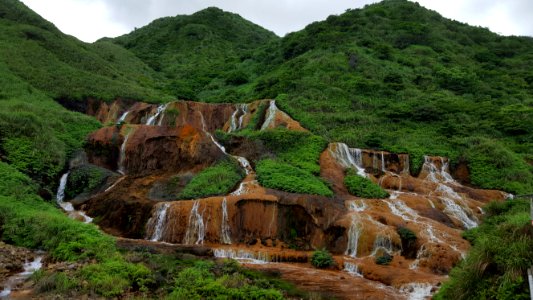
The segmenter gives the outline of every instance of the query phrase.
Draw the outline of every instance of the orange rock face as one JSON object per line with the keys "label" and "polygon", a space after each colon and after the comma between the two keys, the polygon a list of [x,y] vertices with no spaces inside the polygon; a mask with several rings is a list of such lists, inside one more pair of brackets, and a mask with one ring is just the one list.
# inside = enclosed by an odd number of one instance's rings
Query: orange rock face
{"label": "orange rock face", "polygon": [[[448,159],[440,157],[427,157],[419,174],[411,174],[409,155],[352,148],[340,143],[331,143],[320,156],[320,176],[330,184],[336,196],[326,197],[286,193],[261,187],[256,180],[252,165],[243,157],[237,157],[248,175],[231,194],[217,197],[176,201],[167,197],[153,196],[154,186],[178,175],[193,174],[229,155],[240,155],[252,160],[260,154],[262,148],[248,145],[245,138],[234,138],[230,147],[235,153],[227,154],[212,135],[217,129],[230,132],[246,128],[252,119],[258,121],[256,129],[287,128],[293,130],[305,130],[301,125],[276,107],[275,102],[256,101],[246,105],[214,104],[180,101],[158,106],[144,103],[128,104],[118,101],[111,104],[90,104],[91,114],[106,122],[124,122],[128,124],[102,128],[89,136],[87,150],[90,162],[125,174],[116,183],[83,204],[89,215],[99,217],[99,225],[105,230],[119,236],[187,245],[204,245],[212,248],[215,256],[237,258],[245,263],[270,262],[298,262],[298,264],[272,264],[252,265],[256,268],[281,270],[283,277],[311,290],[324,291],[333,296],[348,299],[403,299],[414,293],[430,296],[453,266],[458,263],[468,250],[470,244],[461,237],[462,230],[477,226],[483,216],[482,206],[489,201],[503,199],[506,195],[499,191],[482,190],[462,185],[468,181],[468,168],[460,164],[451,172]],[[386,199],[363,199],[350,195],[343,182],[348,169],[368,178],[388,191],[391,196]],[[311,249],[326,248],[335,255],[336,266],[328,270],[318,270],[310,268]],[[378,265],[376,260],[391,257],[389,265]],[[259,115],[261,102],[269,105],[263,115]]]}

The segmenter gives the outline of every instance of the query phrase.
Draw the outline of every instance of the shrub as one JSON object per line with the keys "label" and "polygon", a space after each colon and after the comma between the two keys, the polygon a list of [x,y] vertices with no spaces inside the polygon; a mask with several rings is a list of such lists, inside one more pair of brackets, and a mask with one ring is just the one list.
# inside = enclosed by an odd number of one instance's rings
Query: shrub
{"label": "shrub", "polygon": [[220,195],[226,195],[244,178],[244,174],[240,167],[236,162],[229,160],[224,160],[213,166],[205,169],[199,173],[188,183],[180,194],[179,198],[184,199],[189,199]]}
{"label": "shrub", "polygon": [[392,263],[393,257],[387,253],[386,253],[381,256],[380,256],[375,259],[375,263],[381,265],[389,265],[391,261]]}
{"label": "shrub", "polygon": [[294,193],[313,194],[325,196],[331,196],[334,194],[325,183],[308,172],[285,163],[270,159],[266,159],[257,163],[256,165],[258,180],[264,187],[281,190]]}
{"label": "shrub", "polygon": [[71,199],[81,194],[90,193],[94,191],[104,183],[108,176],[112,176],[113,172],[103,168],[93,165],[87,164],[74,169],[70,171],[66,187],[65,192],[67,199]]}
{"label": "shrub", "polygon": [[356,196],[364,198],[386,198],[390,196],[386,191],[376,184],[371,181],[370,179],[356,175],[351,171],[345,176],[344,183],[350,193]]}
{"label": "shrub", "polygon": [[311,259],[311,263],[314,267],[319,268],[326,268],[331,266],[334,265],[334,261],[332,255],[326,250],[324,249],[320,249],[322,250],[317,250],[313,252]]}

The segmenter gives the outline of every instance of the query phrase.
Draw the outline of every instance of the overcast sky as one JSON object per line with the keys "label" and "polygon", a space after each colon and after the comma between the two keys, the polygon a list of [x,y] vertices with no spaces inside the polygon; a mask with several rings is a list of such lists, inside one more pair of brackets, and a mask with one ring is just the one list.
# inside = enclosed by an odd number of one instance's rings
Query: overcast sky
{"label": "overcast sky", "polygon": [[[349,8],[358,8],[377,1],[367,0],[206,0],[55,0],[51,1],[35,0],[21,0],[27,5],[43,17],[53,23],[63,32],[74,36],[86,42],[92,42],[102,37],[113,37],[130,32],[136,27],[142,27],[157,18],[182,14],[190,14],[210,6],[215,6],[227,11],[237,13],[249,20],[282,36],[289,32],[300,30],[311,22],[325,20],[329,15],[342,13]],[[533,0],[418,0],[421,5],[436,11],[445,17],[478,26],[486,27],[495,32],[505,35],[524,35],[533,36]]]}

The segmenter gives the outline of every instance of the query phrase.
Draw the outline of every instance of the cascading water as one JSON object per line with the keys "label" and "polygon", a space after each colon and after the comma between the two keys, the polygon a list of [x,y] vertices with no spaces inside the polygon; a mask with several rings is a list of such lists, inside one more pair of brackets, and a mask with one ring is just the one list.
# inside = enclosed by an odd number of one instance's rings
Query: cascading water
{"label": "cascading water", "polygon": [[42,261],[43,257],[38,255],[32,262],[28,262],[24,264],[23,268],[23,272],[14,275],[8,278],[6,282],[2,291],[0,291],[0,299],[9,299],[10,294],[12,293],[12,289],[27,279],[35,272],[42,268]]}
{"label": "cascading water", "polygon": [[409,155],[405,155],[405,159],[403,169],[401,173],[404,174],[409,175],[410,173],[410,162]]}
{"label": "cascading water", "polygon": [[363,277],[363,275],[361,273],[357,264],[349,262],[344,262],[344,271],[345,271],[350,274],[359,277]]}
{"label": "cascading water", "polygon": [[206,229],[204,223],[203,216],[199,213],[198,208],[199,210],[200,201],[196,200],[193,205],[189,216],[189,220],[187,230],[184,239],[183,244],[203,244],[205,236]]}
{"label": "cascading water", "polygon": [[383,251],[388,254],[391,255],[393,254],[393,246],[391,237],[388,235],[377,235],[374,241],[373,248],[371,255],[376,256],[382,254],[382,250]]}
{"label": "cascading water", "polygon": [[329,148],[331,155],[345,168],[353,168],[356,170],[358,175],[364,177],[368,177],[363,166],[362,159],[362,153],[361,149],[349,148],[346,144],[342,143],[332,143]]}
{"label": "cascading water", "polygon": [[223,243],[226,244],[231,244],[231,235],[228,217],[227,205],[227,201],[226,197],[224,197],[222,203],[222,213],[221,234],[221,238]]}
{"label": "cascading water", "polygon": [[118,165],[118,173],[125,175],[126,171],[125,165],[124,164],[126,156],[126,149],[128,140],[131,133],[131,131],[125,135],[124,140],[122,144],[120,149],[120,153]]}
{"label": "cascading water", "polygon": [[349,201],[348,204],[348,209],[351,211],[361,212],[365,210],[367,207],[367,205],[362,201],[364,200],[355,200],[353,201]]}
{"label": "cascading water", "polygon": [[213,255],[218,258],[229,258],[246,263],[253,264],[264,264],[272,261],[267,253],[259,252],[254,252],[241,249],[237,250],[231,249],[213,249]]}
{"label": "cascading water", "polygon": [[123,123],[124,122],[126,118],[129,113],[129,111],[127,111],[123,113],[119,119],[118,118],[117,124]]}
{"label": "cascading water", "polygon": [[[230,123],[230,127],[228,128],[228,132],[233,132],[242,129],[242,126],[244,118],[248,110],[248,105],[246,104],[238,104],[235,111],[234,112],[231,117]],[[237,117],[239,114],[240,113],[240,117]]]}
{"label": "cascading water", "polygon": [[152,241],[157,241],[161,240],[164,230],[166,222],[166,217],[168,210],[170,206],[170,203],[164,203],[158,205],[155,211],[155,215],[149,219],[146,226],[151,229],[152,235],[148,238]]}
{"label": "cascading water", "polygon": [[[450,187],[444,184],[439,183],[437,189],[434,191],[442,195],[440,198],[445,206],[444,212],[451,217],[455,218],[461,222],[466,229],[470,229],[478,226],[477,220],[470,209],[463,201],[462,197],[457,193]],[[462,206],[455,202],[461,202]],[[472,218],[468,217],[472,214]]]}
{"label": "cascading water", "polygon": [[357,257],[358,245],[359,239],[361,235],[362,231],[362,225],[359,220],[355,215],[352,215],[352,219],[350,227],[348,233],[348,237],[347,248],[344,255],[348,255],[352,257]]}
{"label": "cascading water", "polygon": [[427,156],[424,156],[424,163],[421,170],[427,173],[426,180],[436,183],[442,183],[440,182],[449,183],[455,183],[455,181],[449,172],[449,162],[443,158],[440,158],[441,164],[440,168],[436,166],[431,157]]}
{"label": "cascading water", "polygon": [[400,291],[406,294],[407,294],[408,300],[424,300],[429,298],[432,294],[433,285],[429,283],[424,283],[412,282],[414,283],[409,283],[401,286]]}
{"label": "cascading water", "polygon": [[384,152],[382,150],[381,152],[381,170],[382,172],[386,172],[386,168],[384,156]]}
{"label": "cascading water", "polygon": [[61,176],[60,181],[60,182],[56,195],[56,201],[59,206],[66,212],[71,216],[75,216],[76,214],[80,216],[84,219],[84,223],[88,223],[92,222],[93,219],[84,213],[80,211],[76,211],[73,206],[70,202],[65,202],[64,200],[65,194],[65,190],[69,174],[69,172],[66,173]]}
{"label": "cascading water", "polygon": [[266,115],[265,120],[261,128],[261,130],[263,130],[268,129],[275,120],[275,116],[278,109],[275,103],[275,100],[270,100],[269,103],[269,107],[266,113]]}
{"label": "cascading water", "polygon": [[[155,125],[158,118],[165,110],[168,105],[168,102],[167,104],[163,104],[158,106],[155,114],[149,117],[146,122],[146,125]],[[160,125],[160,123],[157,124]]]}

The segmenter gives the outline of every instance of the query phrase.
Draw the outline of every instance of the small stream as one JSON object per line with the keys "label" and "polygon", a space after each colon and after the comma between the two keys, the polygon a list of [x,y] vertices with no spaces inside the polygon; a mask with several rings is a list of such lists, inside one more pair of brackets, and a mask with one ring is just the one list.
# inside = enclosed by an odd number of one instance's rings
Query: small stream
{"label": "small stream", "polygon": [[24,264],[24,268],[23,272],[21,272],[10,277],[7,280],[4,284],[4,289],[0,293],[0,299],[9,299],[9,296],[14,288],[25,281],[35,272],[41,269],[43,256],[37,256],[32,262],[28,262]]}

